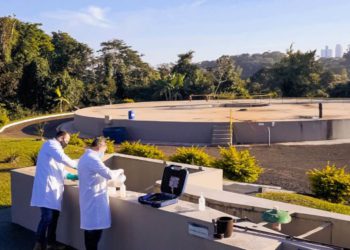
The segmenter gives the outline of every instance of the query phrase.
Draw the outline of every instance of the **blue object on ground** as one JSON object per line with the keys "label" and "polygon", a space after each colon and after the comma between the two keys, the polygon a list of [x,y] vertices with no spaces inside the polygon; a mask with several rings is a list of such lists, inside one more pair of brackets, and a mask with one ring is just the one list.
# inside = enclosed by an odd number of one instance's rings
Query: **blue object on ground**
{"label": "blue object on ground", "polygon": [[134,120],[135,118],[135,112],[133,110],[129,110],[128,113],[128,119],[130,120]]}
{"label": "blue object on ground", "polygon": [[125,127],[108,127],[103,129],[103,136],[110,139],[114,140],[114,142],[119,144],[127,140],[127,132]]}

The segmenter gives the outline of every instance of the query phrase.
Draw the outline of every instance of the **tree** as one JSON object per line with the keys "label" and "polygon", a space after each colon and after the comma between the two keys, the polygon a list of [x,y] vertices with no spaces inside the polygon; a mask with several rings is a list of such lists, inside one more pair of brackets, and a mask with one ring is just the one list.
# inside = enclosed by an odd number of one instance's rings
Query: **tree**
{"label": "tree", "polygon": [[124,41],[115,39],[110,41],[101,43],[102,49],[99,51],[102,53],[101,58],[101,62],[106,62],[106,58],[108,58],[109,64],[104,64],[105,67],[112,67],[113,72],[113,76],[116,86],[116,98],[121,99],[126,98],[129,90],[138,86],[148,85],[153,79],[157,78],[156,72],[146,63],[141,60],[142,55],[135,51],[130,46],[126,45]]}
{"label": "tree", "polygon": [[58,103],[60,112],[62,113],[63,111],[63,104],[66,103],[68,105],[70,105],[70,103],[67,99],[63,97],[59,87],[57,87],[55,91],[55,92],[57,96],[58,97],[54,100]]}
{"label": "tree", "polygon": [[186,99],[192,94],[197,94],[210,93],[212,85],[209,74],[197,65],[192,63],[194,51],[190,51],[183,54],[178,55],[179,58],[176,64],[172,68],[171,72],[174,73],[184,75],[184,81],[182,89],[179,90],[180,95],[181,93],[182,98]]}
{"label": "tree", "polygon": [[336,84],[333,88],[331,88],[329,92],[331,97],[342,97],[349,98],[350,96],[350,81],[346,83],[340,83]]}
{"label": "tree", "polygon": [[65,71],[61,73],[54,76],[52,86],[55,87],[56,99],[60,96],[57,95],[56,89],[59,88],[62,97],[68,101],[69,102],[63,101],[63,103],[69,104],[65,106],[62,106],[62,111],[69,108],[70,107],[77,107],[80,103],[80,102],[84,88],[84,86],[83,82],[76,78],[70,76],[67,71]]}
{"label": "tree", "polygon": [[69,74],[69,75],[80,80],[86,79],[86,74],[88,69],[92,63],[92,49],[85,44],[78,42],[67,33],[58,31],[60,32],[52,32],[52,44],[54,45],[54,49],[53,54],[51,60],[51,68],[54,73],[63,72],[65,69]]}
{"label": "tree", "polygon": [[320,74],[322,69],[319,63],[315,59],[315,55],[316,51],[310,51],[305,53],[299,52],[301,51],[294,52],[292,46],[287,52],[287,56],[281,60],[281,62],[276,64],[272,69],[271,86],[279,88],[284,96],[291,97],[296,97],[313,96],[317,91],[320,87],[319,80],[320,82]]}
{"label": "tree", "polygon": [[244,82],[240,77],[242,70],[242,69],[236,66],[233,59],[229,56],[225,55],[217,59],[215,67],[211,70],[213,76],[215,81],[215,85],[216,87],[214,93],[215,94],[219,93],[220,92],[233,92],[236,86],[237,87],[243,87]]}
{"label": "tree", "polygon": [[344,61],[344,65],[347,71],[348,75],[350,75],[350,50],[348,50],[345,54],[344,52],[343,58],[345,59]]}
{"label": "tree", "polygon": [[1,17],[0,20],[0,65],[5,64],[11,62],[11,53],[13,46],[17,43],[18,39],[18,33],[16,29],[16,24],[18,20],[14,18],[10,17]]}
{"label": "tree", "polygon": [[[24,107],[32,109],[47,111],[48,109],[47,96],[51,90],[47,84],[47,82],[50,82],[51,80],[49,76],[50,72],[49,64],[47,60],[41,57],[34,59],[30,64],[23,66],[23,73],[19,83],[18,91],[18,95],[20,102]],[[29,95],[32,98],[28,98]]]}
{"label": "tree", "polygon": [[19,34],[18,41],[13,47],[12,54],[12,60],[16,65],[20,67],[30,63],[37,58],[40,57],[47,59],[49,59],[52,54],[53,49],[54,51],[54,46],[51,41],[51,37],[44,32],[44,31],[40,29],[41,24],[35,23],[30,23],[16,22],[16,28]]}
{"label": "tree", "polygon": [[[32,83],[36,83],[41,80],[41,76],[46,74],[44,69],[42,73],[35,70],[37,69],[46,67],[36,67],[35,64],[44,65],[42,62],[48,59],[53,48],[51,42],[51,38],[42,31],[39,24],[24,23],[14,18],[8,17],[4,18],[0,18],[0,35],[1,41],[0,58],[0,100],[9,108],[12,104],[21,102],[21,96],[23,96],[23,89],[30,90],[26,94],[26,98],[29,102],[28,94],[30,95],[32,91],[40,91],[37,87],[37,85],[29,86]],[[23,88],[23,84],[24,83],[29,88]],[[33,106],[32,102],[29,106]]]}
{"label": "tree", "polygon": [[330,88],[335,81],[335,77],[333,73],[331,71],[327,70],[323,72],[322,72],[320,76],[320,84],[322,88],[326,90]]}
{"label": "tree", "polygon": [[165,96],[165,99],[168,100],[176,100],[182,98],[180,90],[183,88],[184,80],[185,76],[181,74],[177,73],[175,73],[166,78],[166,80],[163,80],[163,88],[161,89],[159,94],[162,96]]}
{"label": "tree", "polygon": [[[276,63],[280,62],[283,57],[285,57],[285,54],[277,51],[271,52],[265,52],[261,54],[257,53],[255,54],[251,54],[245,53],[240,55],[230,56],[230,58],[234,61],[236,65],[242,69],[241,78],[245,80],[252,76],[257,72],[262,69],[266,68],[270,68]],[[216,66],[216,61],[204,61],[199,64],[200,67],[208,70]]]}

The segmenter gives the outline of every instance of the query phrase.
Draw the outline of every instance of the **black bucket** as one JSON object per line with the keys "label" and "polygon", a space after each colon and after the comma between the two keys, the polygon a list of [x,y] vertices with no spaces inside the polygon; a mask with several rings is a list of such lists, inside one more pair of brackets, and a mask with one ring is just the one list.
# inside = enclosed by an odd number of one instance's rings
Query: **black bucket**
{"label": "black bucket", "polygon": [[214,219],[215,233],[215,237],[220,238],[221,238],[223,234],[223,237],[227,238],[231,236],[233,231],[233,218],[231,217],[220,217],[215,220]]}

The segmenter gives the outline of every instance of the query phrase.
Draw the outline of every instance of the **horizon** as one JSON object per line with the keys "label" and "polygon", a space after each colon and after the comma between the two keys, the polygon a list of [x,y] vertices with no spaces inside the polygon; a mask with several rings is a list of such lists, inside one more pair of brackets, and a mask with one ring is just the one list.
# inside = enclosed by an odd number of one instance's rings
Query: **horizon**
{"label": "horizon", "polygon": [[333,1],[330,5],[328,1],[322,0],[306,2],[299,0],[289,1],[283,0],[279,1],[273,0],[266,1],[252,0],[247,1],[237,0],[222,0],[218,1],[206,0],[185,1],[185,0],[163,2],[159,0],[154,0],[141,3],[137,0],[130,1],[122,0],[116,2],[102,1],[80,1],[41,2],[34,0],[27,1],[24,9],[20,0],[14,0],[10,4],[0,1],[0,16],[14,15],[23,22],[42,23],[42,29],[49,34],[55,31],[66,32],[80,42],[85,43],[96,52],[100,47],[101,42],[119,38],[143,55],[143,59],[151,65],[156,66],[160,64],[176,62],[177,56],[190,50],[195,51],[193,62],[210,61],[214,60],[223,55],[229,55],[252,54],[277,51],[285,53],[292,43],[295,50],[305,51],[316,50],[316,55],[320,57],[320,52],[326,45],[334,51],[336,44],[341,44],[345,53],[350,43],[350,36],[343,32],[350,21],[348,13],[350,9],[350,1],[342,0]]}

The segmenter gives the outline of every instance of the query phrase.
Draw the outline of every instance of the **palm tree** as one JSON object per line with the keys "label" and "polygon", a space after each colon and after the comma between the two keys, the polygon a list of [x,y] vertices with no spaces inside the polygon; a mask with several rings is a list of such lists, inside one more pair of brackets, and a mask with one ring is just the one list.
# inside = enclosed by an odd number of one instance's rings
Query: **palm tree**
{"label": "palm tree", "polygon": [[177,100],[178,98],[182,98],[182,96],[180,92],[183,87],[185,75],[180,74],[178,73],[174,73],[176,74],[169,75],[164,78],[164,79],[159,81],[159,89],[156,93],[157,95],[164,96],[167,101],[170,100]]}
{"label": "palm tree", "polygon": [[185,75],[179,74],[180,73],[175,73],[172,77],[170,83],[173,88],[173,96],[174,100],[177,100],[178,96],[180,98],[183,96],[180,94],[180,90],[183,88]]}
{"label": "palm tree", "polygon": [[66,103],[67,105],[71,105],[69,101],[65,98],[63,97],[59,87],[57,87],[55,91],[55,92],[57,96],[58,97],[54,100],[59,103],[60,114],[61,113],[63,112],[63,103]]}

